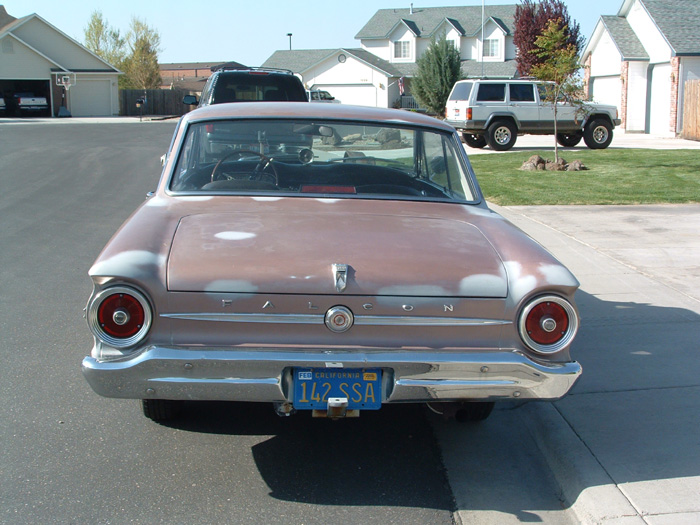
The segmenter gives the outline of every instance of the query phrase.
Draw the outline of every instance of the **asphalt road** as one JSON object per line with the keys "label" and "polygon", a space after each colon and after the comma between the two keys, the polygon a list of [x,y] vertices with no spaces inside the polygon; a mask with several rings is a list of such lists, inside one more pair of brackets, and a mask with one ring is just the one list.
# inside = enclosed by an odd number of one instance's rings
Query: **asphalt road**
{"label": "asphalt road", "polygon": [[469,523],[572,522],[568,512],[563,510],[552,477],[512,406],[498,410],[481,425],[459,425],[428,414],[422,406],[390,406],[348,421],[313,420],[303,415],[281,420],[267,404],[204,403],[187,405],[184,418],[169,426],[155,424],[141,415],[138,401],[105,399],[94,394],[80,374],[80,361],[90,351],[91,337],[81,313],[91,290],[87,270],[107,240],[156,184],[160,171],[158,159],[168,146],[175,122],[91,124],[53,122],[49,124],[0,124],[0,384],[0,524],[59,523],[262,523],[311,524],[315,523],[448,524],[466,519]]}

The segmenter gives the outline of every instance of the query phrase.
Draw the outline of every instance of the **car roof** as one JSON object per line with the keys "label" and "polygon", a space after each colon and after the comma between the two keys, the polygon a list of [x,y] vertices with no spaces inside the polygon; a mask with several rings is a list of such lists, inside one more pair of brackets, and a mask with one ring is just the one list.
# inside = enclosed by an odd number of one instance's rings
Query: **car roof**
{"label": "car roof", "polygon": [[306,104],[298,102],[238,102],[211,105],[194,110],[183,117],[183,123],[205,121],[214,119],[239,118],[307,118],[372,121],[379,123],[385,122],[395,124],[427,126],[447,131],[455,132],[453,127],[435,118],[418,113],[400,110],[338,104],[333,105],[319,104]]}
{"label": "car roof", "polygon": [[223,74],[228,75],[237,73],[249,75],[252,74],[279,74],[295,76],[292,70],[276,68],[248,67],[244,68],[240,67],[234,68],[228,68],[224,67],[216,70],[213,74]]}
{"label": "car roof", "polygon": [[507,83],[542,83],[542,81],[534,79],[467,79],[456,82],[459,83]]}

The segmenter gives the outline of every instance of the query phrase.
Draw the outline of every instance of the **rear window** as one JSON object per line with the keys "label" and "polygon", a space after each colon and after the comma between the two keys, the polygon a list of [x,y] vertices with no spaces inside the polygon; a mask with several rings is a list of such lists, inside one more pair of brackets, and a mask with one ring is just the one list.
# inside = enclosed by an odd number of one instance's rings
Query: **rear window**
{"label": "rear window", "polygon": [[433,200],[462,202],[475,200],[468,167],[463,161],[461,146],[452,133],[442,131],[408,127],[393,123],[295,119],[232,119],[190,124],[180,150],[178,162],[170,183],[170,191],[192,194],[239,194],[271,196],[318,197],[373,199]]}
{"label": "rear window", "polygon": [[510,100],[516,102],[534,102],[535,100],[533,85],[531,84],[510,84],[509,88],[510,94]]}
{"label": "rear window", "polygon": [[505,84],[480,84],[477,96],[477,101],[482,102],[505,101]]}
{"label": "rear window", "polygon": [[456,83],[448,99],[454,101],[461,100],[463,101],[468,100],[471,93],[473,84],[464,82],[466,83]]}
{"label": "rear window", "polygon": [[231,102],[270,101],[294,101],[307,102],[305,90],[299,79],[291,75],[262,73],[254,73],[240,74],[222,74],[217,80],[214,90],[212,104]]}

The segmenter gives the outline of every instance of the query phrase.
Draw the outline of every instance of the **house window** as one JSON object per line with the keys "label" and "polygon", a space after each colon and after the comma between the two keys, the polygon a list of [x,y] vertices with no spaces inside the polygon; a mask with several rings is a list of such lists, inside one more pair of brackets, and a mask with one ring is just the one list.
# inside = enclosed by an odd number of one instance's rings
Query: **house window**
{"label": "house window", "polygon": [[483,57],[499,57],[499,41],[496,39],[485,39],[484,44]]}
{"label": "house window", "polygon": [[394,58],[403,58],[405,59],[410,58],[410,41],[395,41],[394,44]]}

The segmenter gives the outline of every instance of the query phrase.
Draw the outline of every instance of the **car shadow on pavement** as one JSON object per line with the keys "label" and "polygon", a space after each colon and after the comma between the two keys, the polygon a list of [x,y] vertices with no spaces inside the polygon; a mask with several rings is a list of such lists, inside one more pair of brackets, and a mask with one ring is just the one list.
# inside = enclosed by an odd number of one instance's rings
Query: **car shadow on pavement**
{"label": "car shadow on pavement", "polygon": [[193,432],[232,435],[270,436],[252,446],[253,458],[262,479],[270,489],[270,496],[280,500],[319,505],[405,507],[446,511],[446,517],[454,510],[454,501],[447,482],[438,447],[423,405],[387,405],[379,411],[364,411],[360,417],[334,421],[314,418],[306,410],[285,418],[277,417],[269,403],[200,402],[187,404],[183,415],[167,426]]}

